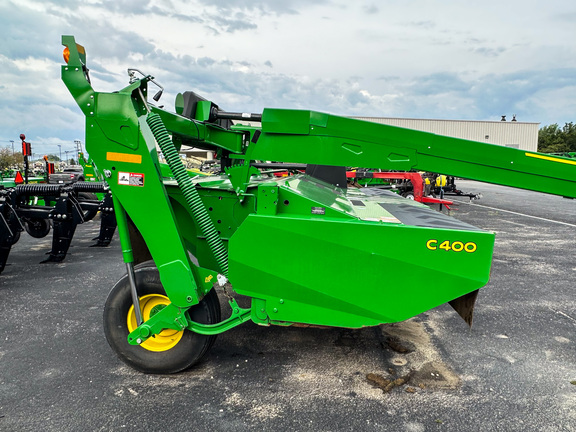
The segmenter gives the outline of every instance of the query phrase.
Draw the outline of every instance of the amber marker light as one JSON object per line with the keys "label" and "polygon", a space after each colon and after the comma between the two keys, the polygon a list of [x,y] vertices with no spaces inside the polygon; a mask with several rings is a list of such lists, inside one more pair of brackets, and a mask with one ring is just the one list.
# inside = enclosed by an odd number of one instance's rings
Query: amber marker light
{"label": "amber marker light", "polygon": [[70,56],[70,51],[68,47],[65,47],[63,51],[63,57],[66,63],[68,64]]}

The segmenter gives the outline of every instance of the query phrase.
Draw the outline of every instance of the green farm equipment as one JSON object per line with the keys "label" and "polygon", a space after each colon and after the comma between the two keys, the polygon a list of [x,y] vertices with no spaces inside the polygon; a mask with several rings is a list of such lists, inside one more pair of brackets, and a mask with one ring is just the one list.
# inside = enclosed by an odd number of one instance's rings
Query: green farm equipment
{"label": "green farm equipment", "polygon": [[83,167],[84,180],[88,182],[95,182],[103,180],[97,168],[93,162],[90,157],[87,161],[85,156],[82,152],[78,152],[78,163]]}
{"label": "green farm equipment", "polygon": [[0,175],[0,188],[14,187],[16,184],[13,176],[9,176],[3,177],[1,173]]}
{"label": "green farm equipment", "polygon": [[[264,326],[298,324],[358,328],[405,320],[447,302],[470,324],[477,292],[488,282],[495,235],[432,210],[425,205],[388,193],[369,193],[363,188],[346,188],[346,166],[405,171],[416,170],[437,172],[575,197],[576,167],[564,159],[304,110],[265,109],[262,114],[229,113],[191,91],[177,95],[174,113],[155,106],[159,93],[148,101],[149,86],[159,86],[150,75],[136,76],[135,70],[129,70],[129,85],[114,93],[95,92],[90,82],[85,50],[70,36],[64,36],[63,80],[86,117],[86,147],[112,191],[126,273],[112,289],[104,307],[104,329],[108,342],[122,361],[146,373],[176,373],[196,363],[207,353],[217,335],[249,320]],[[177,152],[183,144],[218,153],[222,175],[200,177],[187,173]],[[280,177],[265,174],[260,167],[269,163],[306,164],[306,173]],[[230,317],[222,318],[216,289],[224,294],[231,308]],[[249,307],[240,307],[233,295],[238,294],[250,301]],[[168,173],[159,163],[158,147],[169,165]],[[261,127],[240,125],[243,120],[261,122]],[[361,268],[348,263],[350,255],[363,264]],[[433,264],[449,257],[450,268]],[[271,248],[275,245],[297,245],[291,249]]]}

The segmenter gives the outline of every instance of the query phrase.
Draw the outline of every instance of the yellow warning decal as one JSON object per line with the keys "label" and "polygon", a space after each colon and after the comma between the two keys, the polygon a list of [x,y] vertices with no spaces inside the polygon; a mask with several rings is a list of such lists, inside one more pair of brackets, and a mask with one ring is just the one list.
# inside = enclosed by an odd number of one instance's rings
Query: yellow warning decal
{"label": "yellow warning decal", "polygon": [[568,160],[539,154],[531,153],[525,153],[526,156],[529,157],[535,158],[556,162],[567,164],[576,165],[576,161]]}
{"label": "yellow warning decal", "polygon": [[111,152],[107,152],[107,160],[109,161],[122,162],[126,162],[140,164],[142,163],[142,156],[140,155],[134,154],[130,154]]}

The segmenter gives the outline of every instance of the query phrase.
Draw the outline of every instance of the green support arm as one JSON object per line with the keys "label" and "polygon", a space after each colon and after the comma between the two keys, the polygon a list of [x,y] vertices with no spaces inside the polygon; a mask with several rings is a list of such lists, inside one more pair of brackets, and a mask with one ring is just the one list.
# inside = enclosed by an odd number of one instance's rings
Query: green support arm
{"label": "green support arm", "polygon": [[340,166],[353,166],[391,170],[416,170],[436,172],[475,180],[559,195],[572,198],[576,197],[576,161],[570,159],[519,150],[501,146],[442,136],[434,134],[310,111],[264,109],[262,123],[262,132],[256,144],[249,149],[250,160],[267,160]]}
{"label": "green support arm", "polygon": [[167,130],[172,134],[172,138],[175,144],[183,144],[202,149],[212,150],[223,149],[233,153],[243,153],[244,149],[244,134],[241,132],[233,132],[224,129],[216,125],[192,120],[177,114],[168,112],[151,106],[151,111],[159,114]]}
{"label": "green support arm", "polygon": [[[163,286],[175,306],[185,308],[198,303],[205,288],[194,277],[187,251],[177,227],[173,222],[175,218],[171,203],[159,172],[159,164],[155,141],[145,119],[147,112],[144,100],[147,92],[146,80],[138,80],[116,93],[94,92],[88,79],[88,70],[85,66],[85,55],[83,47],[75,43],[73,36],[64,36],[62,41],[70,53],[68,64],[62,67],[62,78],[86,116],[86,148],[98,165],[117,200],[121,203],[144,239],[159,270]],[[158,235],[158,226],[162,226],[162,236]]]}

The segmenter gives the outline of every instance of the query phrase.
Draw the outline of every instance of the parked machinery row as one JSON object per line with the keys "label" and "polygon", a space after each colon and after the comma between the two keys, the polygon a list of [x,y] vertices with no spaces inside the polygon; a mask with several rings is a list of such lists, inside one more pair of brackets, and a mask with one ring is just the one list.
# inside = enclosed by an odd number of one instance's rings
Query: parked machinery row
{"label": "parked machinery row", "polygon": [[53,231],[52,246],[47,259],[41,262],[61,262],[66,256],[76,229],[77,225],[93,219],[101,211],[101,221],[99,237],[94,238],[98,241],[94,246],[108,246],[112,239],[116,226],[111,192],[105,182],[78,182],[71,184],[63,185],[41,184],[26,184],[8,188],[0,187],[0,274],[4,269],[12,246],[19,240],[21,232],[25,231],[34,238],[43,238]]}

